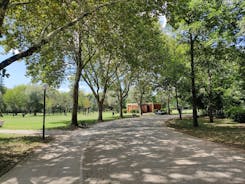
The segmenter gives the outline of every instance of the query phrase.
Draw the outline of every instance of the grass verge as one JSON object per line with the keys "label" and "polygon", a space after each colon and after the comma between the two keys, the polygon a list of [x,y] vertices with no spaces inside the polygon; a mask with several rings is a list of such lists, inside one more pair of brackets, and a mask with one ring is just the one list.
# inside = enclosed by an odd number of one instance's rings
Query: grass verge
{"label": "grass verge", "polygon": [[7,172],[12,168],[19,162],[25,158],[32,153],[34,149],[43,146],[47,143],[51,141],[52,138],[47,138],[45,142],[43,142],[41,137],[35,136],[24,136],[8,134],[0,134],[0,176],[1,176]]}
{"label": "grass verge", "polygon": [[192,119],[186,119],[188,118],[181,120],[172,120],[168,122],[167,121],[167,126],[175,129],[178,131],[189,134],[190,135],[208,140],[213,142],[226,144],[226,145],[243,149],[245,150],[245,124],[241,124],[233,122],[232,120],[226,119],[216,119],[214,123],[209,123],[207,118],[200,118],[199,121],[199,127],[193,127],[192,123]]}
{"label": "grass verge", "polygon": [[[38,130],[42,129],[42,126],[43,118],[42,114],[37,114],[39,115],[35,116],[29,114],[24,117],[20,114],[17,116],[6,115],[2,118],[1,118],[4,122],[3,126],[0,129],[21,130]],[[45,124],[46,129],[68,129],[71,121],[71,115],[70,113],[65,116],[64,114],[47,114]],[[91,113],[87,115],[81,113],[79,114],[78,115],[78,121],[81,122],[85,122],[88,124],[93,124],[97,122],[98,114],[99,113]],[[112,112],[105,112],[104,111],[103,116],[104,121],[108,121],[117,119],[119,118],[119,114],[112,115]],[[125,118],[128,117],[132,117],[132,114],[124,114]]]}

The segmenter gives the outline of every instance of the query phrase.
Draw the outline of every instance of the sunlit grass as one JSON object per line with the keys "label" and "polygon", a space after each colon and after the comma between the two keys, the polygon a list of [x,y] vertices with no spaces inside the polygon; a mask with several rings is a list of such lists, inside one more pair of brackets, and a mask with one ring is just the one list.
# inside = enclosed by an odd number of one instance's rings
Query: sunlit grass
{"label": "sunlit grass", "polygon": [[239,124],[229,119],[215,119],[215,123],[209,123],[208,118],[199,118],[199,127],[193,127],[192,120],[193,119],[175,120],[171,121],[167,123],[168,126],[174,128],[179,131],[201,138],[202,138],[215,142],[222,143],[245,149],[245,128],[244,124]]}
{"label": "sunlit grass", "polygon": [[[16,116],[8,115],[3,115],[5,116],[0,119],[4,120],[4,125],[0,129],[29,130],[37,130],[42,129],[43,119],[43,117],[41,113],[36,116],[28,114],[24,117],[20,114]],[[71,115],[69,112],[67,115],[61,114],[47,114],[46,117],[45,122],[45,126],[47,129],[66,128],[70,125],[71,119]],[[88,123],[88,124],[97,122],[98,114],[99,113],[93,112],[95,113],[90,113],[87,115],[82,114],[82,113],[78,114],[78,121],[82,121]],[[104,112],[103,114],[103,118],[106,122],[107,121],[115,119],[118,119],[119,115],[118,114],[112,115],[112,112]],[[125,116],[131,116],[131,114],[129,114]]]}
{"label": "sunlit grass", "polygon": [[[192,114],[192,110],[190,109],[183,109],[182,112],[182,114]],[[175,115],[179,113],[178,112],[176,109],[173,109],[171,113],[171,114]]]}

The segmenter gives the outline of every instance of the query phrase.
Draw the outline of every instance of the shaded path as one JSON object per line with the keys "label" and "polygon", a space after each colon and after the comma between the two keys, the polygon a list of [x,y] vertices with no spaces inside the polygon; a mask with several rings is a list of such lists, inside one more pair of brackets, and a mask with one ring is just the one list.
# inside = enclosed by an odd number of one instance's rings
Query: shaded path
{"label": "shaded path", "polygon": [[80,162],[82,151],[82,139],[76,139],[78,132],[73,132],[72,136],[64,135],[59,135],[57,140],[50,145],[44,148],[37,150],[36,153],[25,161],[19,164],[14,168],[2,177],[0,179],[0,183],[11,184],[44,184],[63,184],[80,183]]}
{"label": "shaded path", "polygon": [[64,184],[75,183],[98,184],[115,184],[119,183],[126,184],[159,183],[236,183],[245,184],[245,152],[237,150],[231,150],[220,145],[194,138],[174,131],[164,126],[164,122],[169,116],[146,116],[142,118],[126,119],[98,124],[91,128],[84,130],[79,130],[72,132],[72,135],[67,135],[59,136],[58,140],[50,146],[38,151],[34,156],[16,167],[0,179],[0,183],[18,184],[43,183],[59,183]]}
{"label": "shaded path", "polygon": [[156,116],[154,117],[145,117],[142,119],[134,119],[130,121],[125,121],[101,127],[97,134],[92,136],[85,151],[85,158],[83,162],[83,173],[84,183],[89,184],[120,183],[131,184],[154,183],[184,183],[188,184],[192,183],[196,184],[207,183],[238,183],[245,184],[245,154],[241,151],[229,150],[220,145],[198,139],[179,133],[175,132],[169,128],[164,127],[162,121],[159,121],[159,118],[166,118],[166,116]]}

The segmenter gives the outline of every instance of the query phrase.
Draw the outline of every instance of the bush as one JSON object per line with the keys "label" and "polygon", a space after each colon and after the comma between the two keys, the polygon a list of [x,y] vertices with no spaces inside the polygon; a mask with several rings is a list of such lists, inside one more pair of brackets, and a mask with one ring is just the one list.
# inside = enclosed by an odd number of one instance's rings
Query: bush
{"label": "bush", "polygon": [[245,109],[241,107],[234,107],[230,109],[226,112],[227,117],[231,118],[235,121],[241,123],[245,123]]}
{"label": "bush", "polygon": [[235,111],[233,116],[235,117],[233,117],[234,121],[241,123],[245,123],[245,109],[241,109],[243,108],[239,109],[236,111]]}
{"label": "bush", "polygon": [[127,113],[127,109],[123,109],[123,113],[126,114]]}
{"label": "bush", "polygon": [[131,110],[130,113],[135,113],[135,110]]}
{"label": "bush", "polygon": [[159,110],[166,112],[167,112],[167,109],[166,108],[162,108]]}
{"label": "bush", "polygon": [[129,112],[134,113],[139,113],[139,110],[132,110]]}

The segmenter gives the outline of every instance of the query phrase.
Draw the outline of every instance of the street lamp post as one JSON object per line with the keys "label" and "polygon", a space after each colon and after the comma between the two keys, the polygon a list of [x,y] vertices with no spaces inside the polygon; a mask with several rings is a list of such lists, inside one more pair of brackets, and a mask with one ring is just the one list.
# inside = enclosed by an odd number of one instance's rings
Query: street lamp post
{"label": "street lamp post", "polygon": [[43,87],[44,92],[43,99],[43,136],[42,137],[44,141],[45,139],[45,122],[46,108],[46,91],[48,87],[48,84],[44,84]]}

